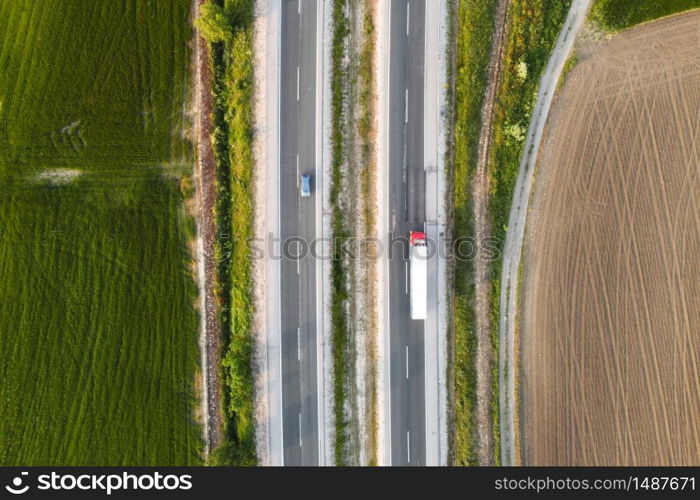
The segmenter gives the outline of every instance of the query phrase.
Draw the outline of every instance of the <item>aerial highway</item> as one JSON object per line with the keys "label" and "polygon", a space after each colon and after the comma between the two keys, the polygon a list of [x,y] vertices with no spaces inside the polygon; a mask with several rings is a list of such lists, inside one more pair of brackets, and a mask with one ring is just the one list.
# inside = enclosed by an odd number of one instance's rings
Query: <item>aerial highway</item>
{"label": "aerial highway", "polygon": [[[309,256],[297,258],[305,245],[317,236],[317,214],[320,180],[320,167],[317,163],[316,109],[317,81],[317,17],[319,6],[315,0],[286,0],[282,2],[281,21],[281,67],[279,87],[279,227],[284,257],[280,262],[280,302],[283,465],[319,465],[319,396],[317,374],[317,321],[320,309],[317,293],[317,261]],[[301,197],[301,178],[302,174],[310,174],[311,186],[309,197]]]}
{"label": "aerial highway", "polygon": [[[320,158],[322,90],[320,74],[324,3],[313,0],[287,0],[270,4],[279,15],[271,30],[273,51],[270,66],[274,84],[268,88],[272,113],[279,121],[270,137],[278,136],[274,167],[268,170],[271,187],[268,201],[273,207],[274,223],[269,224],[282,243],[283,259],[270,267],[267,310],[270,318],[268,338],[270,463],[280,465],[323,465],[329,444],[325,443],[322,347],[323,326],[322,281],[319,261],[307,255],[301,259],[293,258],[300,249],[321,235],[321,195],[323,168]],[[434,207],[437,197],[429,188],[426,197],[426,177],[434,179],[435,166],[430,159],[434,148],[425,149],[426,125],[426,69],[426,2],[422,0],[395,0],[386,4],[390,28],[386,63],[387,149],[385,213],[383,219],[392,238],[402,238],[406,245],[386,261],[384,329],[388,348],[386,363],[386,434],[383,463],[394,465],[416,465],[437,464],[437,386],[435,276],[435,262],[427,263],[427,320],[411,320],[408,238],[410,231],[425,231],[429,238],[435,238]],[[306,175],[311,180],[308,194],[303,189]],[[438,115],[431,113],[427,122]]]}
{"label": "aerial highway", "polygon": [[[426,222],[424,150],[424,76],[425,50],[425,18],[426,2],[422,0],[392,0],[390,13],[389,74],[389,151],[388,208],[387,218],[392,238],[407,238],[411,230],[423,231]],[[404,255],[394,251],[389,263],[387,328],[389,333],[390,381],[390,419],[391,465],[426,465],[425,356],[425,321],[410,319],[409,267]]]}

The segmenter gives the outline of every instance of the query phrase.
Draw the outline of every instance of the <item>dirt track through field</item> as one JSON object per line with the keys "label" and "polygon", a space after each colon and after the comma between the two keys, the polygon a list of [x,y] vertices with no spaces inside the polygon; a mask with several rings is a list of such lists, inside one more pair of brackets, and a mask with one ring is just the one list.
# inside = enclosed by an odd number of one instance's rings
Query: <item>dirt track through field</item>
{"label": "dirt track through field", "polygon": [[587,41],[578,48],[578,61],[551,114],[527,229],[522,294],[522,411],[521,415],[523,464],[658,465],[700,464],[700,135],[700,10],[637,27],[605,41]]}
{"label": "dirt track through field", "polygon": [[[491,423],[492,399],[492,370],[491,366],[494,356],[492,345],[489,303],[491,284],[489,277],[490,262],[484,251],[478,251],[475,256],[474,263],[476,343],[476,386],[477,399],[475,419],[477,428],[477,443],[476,448],[479,465],[494,465],[493,431]],[[503,40],[505,33],[508,0],[499,0],[496,7],[491,49],[489,61],[487,86],[481,112],[481,124],[476,168],[472,188],[474,227],[474,238],[480,247],[491,235],[487,214],[489,190],[488,162],[492,136],[493,112],[501,65]]]}
{"label": "dirt track through field", "polygon": [[[219,376],[221,327],[216,294],[216,260],[214,260],[217,228],[214,213],[216,202],[216,170],[212,140],[213,135],[212,112],[213,114],[212,76],[208,61],[209,55],[208,45],[202,37],[195,34],[193,56],[194,71],[193,80],[194,103],[192,112],[195,118],[194,129],[194,138],[196,145],[197,164],[195,171],[198,210],[197,217],[198,236],[197,234],[198,281],[201,305],[200,344],[201,355],[202,387],[201,405],[204,440],[204,454],[205,458],[222,443],[222,407]],[[199,8],[205,0],[193,0],[192,18],[196,19],[199,14]]]}

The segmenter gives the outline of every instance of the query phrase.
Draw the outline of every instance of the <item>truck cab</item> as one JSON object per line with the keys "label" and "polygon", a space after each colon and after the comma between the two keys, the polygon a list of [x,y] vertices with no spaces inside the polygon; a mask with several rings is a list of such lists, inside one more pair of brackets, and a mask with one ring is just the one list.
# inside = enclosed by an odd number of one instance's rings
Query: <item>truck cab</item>
{"label": "truck cab", "polygon": [[427,265],[428,253],[427,240],[424,232],[417,231],[412,231],[409,233],[410,249],[410,311],[411,319],[416,320],[425,320],[427,315]]}

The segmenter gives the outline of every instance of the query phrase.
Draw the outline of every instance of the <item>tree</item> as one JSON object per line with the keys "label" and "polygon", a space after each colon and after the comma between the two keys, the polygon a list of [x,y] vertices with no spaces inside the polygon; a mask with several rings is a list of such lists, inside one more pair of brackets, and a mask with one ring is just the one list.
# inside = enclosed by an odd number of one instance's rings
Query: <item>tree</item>
{"label": "tree", "polygon": [[229,38],[231,34],[231,27],[223,8],[217,4],[212,0],[208,0],[200,6],[200,13],[194,23],[196,28],[204,39],[209,43],[222,42]]}

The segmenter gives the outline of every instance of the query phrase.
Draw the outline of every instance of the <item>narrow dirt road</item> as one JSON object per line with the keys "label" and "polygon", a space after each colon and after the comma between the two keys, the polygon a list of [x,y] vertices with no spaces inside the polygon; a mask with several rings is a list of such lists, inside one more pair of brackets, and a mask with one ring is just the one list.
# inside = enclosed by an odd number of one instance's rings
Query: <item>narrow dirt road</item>
{"label": "narrow dirt road", "polygon": [[[221,329],[218,314],[218,308],[214,291],[217,268],[214,257],[214,247],[216,240],[216,222],[213,214],[216,201],[215,184],[216,176],[213,147],[211,142],[212,132],[211,118],[212,114],[211,74],[208,63],[208,46],[204,39],[195,33],[193,52],[193,98],[194,136],[196,151],[195,181],[196,187],[197,223],[197,240],[196,245],[197,273],[200,301],[200,344],[202,379],[201,407],[204,439],[204,457],[221,444],[222,411],[219,388],[220,342]],[[206,0],[193,0],[192,11],[193,20],[198,16],[200,5]]]}
{"label": "narrow dirt road", "polygon": [[488,166],[489,151],[491,145],[493,112],[501,64],[502,48],[506,24],[508,0],[499,0],[496,11],[494,32],[492,38],[492,47],[489,60],[487,89],[481,112],[481,125],[477,156],[476,172],[472,185],[473,209],[475,236],[478,247],[474,261],[475,299],[476,332],[477,338],[476,366],[477,370],[477,398],[476,417],[478,438],[477,449],[479,465],[490,465],[494,464],[493,435],[490,416],[491,390],[492,383],[491,372],[491,364],[494,354],[491,346],[489,312],[489,298],[491,291],[489,272],[490,263],[485,252],[481,251],[481,246],[491,234],[487,217],[489,189]]}
{"label": "narrow dirt road", "polygon": [[525,224],[536,162],[544,129],[560,75],[578,33],[584,23],[591,0],[574,0],[540,81],[536,103],[534,107],[514,192],[504,250],[501,284],[499,340],[499,402],[501,441],[501,463],[505,466],[516,465],[515,413],[516,409],[515,381],[517,377],[515,373],[515,318],[517,310],[518,284],[518,276],[522,252]]}

